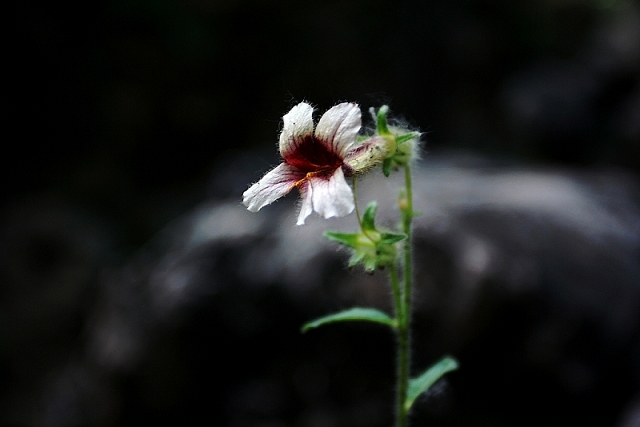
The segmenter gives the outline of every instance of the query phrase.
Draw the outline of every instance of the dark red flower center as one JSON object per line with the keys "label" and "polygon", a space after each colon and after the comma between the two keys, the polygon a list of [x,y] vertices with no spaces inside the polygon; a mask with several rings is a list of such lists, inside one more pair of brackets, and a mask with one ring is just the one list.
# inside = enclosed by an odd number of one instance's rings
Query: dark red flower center
{"label": "dark red flower center", "polygon": [[296,167],[306,172],[316,172],[326,170],[334,170],[343,165],[343,160],[334,152],[329,149],[321,142],[316,139],[310,134],[296,141],[296,145],[293,151],[284,159],[286,163]]}

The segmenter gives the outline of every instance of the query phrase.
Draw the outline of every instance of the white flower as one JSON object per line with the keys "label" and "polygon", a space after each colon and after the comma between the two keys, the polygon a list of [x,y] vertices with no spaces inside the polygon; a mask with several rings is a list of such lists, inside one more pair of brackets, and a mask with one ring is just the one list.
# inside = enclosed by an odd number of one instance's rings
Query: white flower
{"label": "white flower", "polygon": [[373,161],[379,162],[384,156],[381,140],[373,139],[362,144],[356,144],[356,140],[361,124],[361,115],[359,107],[353,103],[342,103],[331,108],[321,117],[314,131],[314,126],[312,117],[313,109],[309,104],[302,102],[292,108],[283,118],[284,123],[279,142],[279,151],[284,161],[243,193],[243,202],[251,212],[255,212],[285,195],[297,186],[303,201],[297,223],[301,226],[313,210],[325,218],[346,216],[354,210],[354,200],[352,191],[344,177],[368,169]]}

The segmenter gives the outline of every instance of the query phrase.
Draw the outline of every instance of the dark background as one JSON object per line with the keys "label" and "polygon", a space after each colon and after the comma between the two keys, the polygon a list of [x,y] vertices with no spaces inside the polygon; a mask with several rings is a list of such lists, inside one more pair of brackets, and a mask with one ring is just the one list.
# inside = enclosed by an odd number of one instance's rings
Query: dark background
{"label": "dark background", "polygon": [[21,2],[16,17],[15,47],[19,56],[8,67],[13,75],[8,128],[18,131],[8,139],[13,151],[4,156],[2,191],[4,203],[37,192],[54,191],[104,212],[128,228],[126,239],[141,243],[176,212],[176,203],[205,182],[214,165],[232,162],[237,151],[274,146],[281,116],[296,102],[307,99],[323,111],[341,100],[358,101],[364,109],[386,103],[428,135],[428,150],[460,149],[523,160],[586,167],[614,166],[639,171],[639,89],[640,47],[636,1],[460,1],[448,2],[410,1],[389,2],[375,1],[136,1],[93,2],[82,6]]}
{"label": "dark background", "polygon": [[[46,301],[56,296],[38,293],[38,284],[64,256],[57,246],[20,247],[21,237],[44,224],[81,241],[85,229],[100,237],[87,259],[86,283],[97,280],[105,269],[117,269],[168,223],[207,198],[236,198],[259,173],[278,161],[275,148],[282,115],[295,103],[306,99],[323,111],[340,101],[356,101],[365,109],[386,103],[407,122],[427,133],[426,152],[433,155],[462,150],[516,164],[535,164],[581,171],[612,170],[633,176],[640,172],[640,4],[629,0],[541,1],[317,1],[116,0],[75,4],[20,2],[16,13],[8,16],[14,28],[8,41],[7,128],[0,185],[3,228],[3,306],[29,311],[31,301],[25,283]],[[4,340],[5,362],[3,396],[11,395],[20,378],[39,378],[48,368],[29,370],[41,362],[25,363],[26,374],[13,372],[16,355],[28,355],[40,345],[47,349],[47,329],[37,328],[39,334],[14,353],[11,338]],[[61,320],[51,341],[73,344],[86,326],[83,315],[71,310],[73,319]],[[138,419],[134,397],[113,418],[115,424]],[[4,336],[13,337],[34,330],[11,321],[5,316]],[[242,162],[252,152],[258,153],[261,163]],[[115,388],[127,391],[135,372]],[[218,170],[236,170],[224,180],[217,180]],[[95,301],[95,292],[88,288],[86,301]],[[143,415],[156,414],[152,406],[140,411]],[[392,354],[375,363],[385,366]],[[282,318],[282,324],[303,320]],[[193,360],[194,366],[204,366],[203,360]],[[188,413],[184,406],[171,413]],[[33,312],[42,309],[34,301]]]}

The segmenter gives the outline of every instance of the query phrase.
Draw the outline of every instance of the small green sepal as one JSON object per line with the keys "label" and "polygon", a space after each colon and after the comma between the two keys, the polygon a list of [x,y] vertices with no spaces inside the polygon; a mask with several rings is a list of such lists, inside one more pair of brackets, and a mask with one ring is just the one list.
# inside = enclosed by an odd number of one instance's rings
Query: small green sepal
{"label": "small green sepal", "polygon": [[459,367],[458,362],[454,359],[450,357],[445,357],[433,365],[418,377],[410,380],[405,403],[405,410],[408,411],[419,396],[423,393],[429,390],[432,385],[444,375],[449,372],[455,370]]}
{"label": "small green sepal", "polygon": [[354,251],[348,262],[348,267],[352,268],[353,267],[354,267],[360,263],[366,264],[365,259],[368,255],[364,252],[360,251]]}
{"label": "small green sepal", "polygon": [[377,131],[379,135],[392,135],[388,127],[387,114],[390,108],[386,105],[384,105],[378,110],[376,118]]}
{"label": "small green sepal", "polygon": [[365,256],[362,261],[364,265],[364,269],[367,273],[372,274],[373,274],[375,270],[379,263],[377,257],[369,257]]}
{"label": "small green sepal", "polygon": [[340,232],[326,231],[324,234],[327,239],[337,242],[354,249],[358,249],[358,241],[360,237],[360,233],[344,233]]}
{"label": "small green sepal", "polygon": [[353,251],[348,263],[349,267],[353,267],[361,263],[366,272],[372,273],[378,268],[383,268],[395,262],[397,253],[396,243],[407,238],[406,234],[377,230],[375,223],[375,217],[377,210],[377,202],[373,201],[368,204],[361,221],[361,232],[357,233],[351,233],[335,232],[331,231],[325,232],[325,237],[349,247]]}
{"label": "small green sepal", "polygon": [[382,161],[382,166],[383,174],[387,177],[390,175],[391,171],[407,165],[418,156],[419,144],[421,133],[416,131],[410,131],[404,127],[395,125],[389,126],[388,117],[389,107],[384,104],[376,113],[373,108],[370,110],[376,121],[376,130],[377,134],[386,140],[386,156]]}
{"label": "small green sepal", "polygon": [[386,233],[381,233],[381,243],[389,245],[396,243],[407,238],[408,237],[406,234],[402,233],[396,233],[384,232]]}
{"label": "small green sepal", "polygon": [[418,132],[409,132],[409,133],[401,135],[396,137],[396,143],[399,145],[411,140],[420,137],[420,133]]}
{"label": "small green sepal", "polygon": [[350,309],[340,312],[325,316],[305,324],[301,327],[301,332],[305,332],[323,325],[331,323],[349,321],[365,321],[384,324],[394,329],[397,327],[397,321],[378,309],[355,307]]}
{"label": "small green sepal", "polygon": [[391,171],[393,160],[391,157],[388,157],[384,159],[382,166],[383,170],[383,175],[384,173],[385,177],[389,177]]}

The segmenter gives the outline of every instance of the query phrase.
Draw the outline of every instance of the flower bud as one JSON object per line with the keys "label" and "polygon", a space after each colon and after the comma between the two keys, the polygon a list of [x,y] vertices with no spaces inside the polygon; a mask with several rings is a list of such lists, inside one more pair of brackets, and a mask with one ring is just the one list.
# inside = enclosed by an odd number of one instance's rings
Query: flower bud
{"label": "flower bud", "polygon": [[355,149],[351,150],[344,160],[344,166],[349,175],[365,173],[375,166],[379,164],[389,155],[390,145],[389,140],[381,136],[374,136],[360,143]]}

